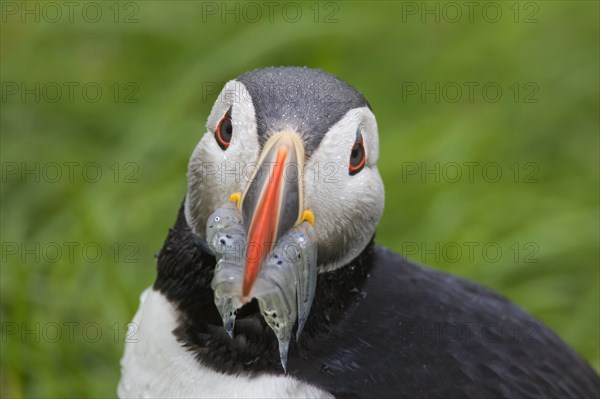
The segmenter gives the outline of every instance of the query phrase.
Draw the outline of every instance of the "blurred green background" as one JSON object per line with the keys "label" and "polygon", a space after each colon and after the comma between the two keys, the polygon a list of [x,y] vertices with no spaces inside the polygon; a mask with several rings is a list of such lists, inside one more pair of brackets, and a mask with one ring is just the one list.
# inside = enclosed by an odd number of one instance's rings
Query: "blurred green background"
{"label": "blurred green background", "polygon": [[[185,193],[187,159],[205,130],[204,124],[216,95],[216,87],[246,71],[265,66],[294,65],[319,67],[335,74],[365,93],[378,119],[381,144],[379,167],[386,186],[386,207],[376,240],[418,262],[475,280],[502,293],[551,327],[596,369],[600,369],[599,326],[599,3],[570,1],[477,3],[472,13],[462,3],[416,2],[299,2],[277,6],[270,15],[264,2],[246,3],[152,2],[76,2],[71,15],[67,4],[57,1],[61,14],[41,2],[3,2],[0,46],[2,91],[1,128],[2,187],[1,198],[1,397],[103,397],[115,395],[126,325],[138,307],[139,294],[154,281],[154,255],[159,250]],[[475,85],[471,99],[467,85]]]}

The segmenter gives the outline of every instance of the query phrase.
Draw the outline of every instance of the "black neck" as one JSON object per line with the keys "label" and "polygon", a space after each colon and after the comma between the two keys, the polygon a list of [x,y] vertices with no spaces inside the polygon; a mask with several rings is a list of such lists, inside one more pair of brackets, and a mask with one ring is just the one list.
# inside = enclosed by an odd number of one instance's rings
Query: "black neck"
{"label": "black neck", "polygon": [[[199,361],[217,370],[228,373],[249,372],[283,372],[279,360],[277,339],[260,315],[255,300],[243,307],[237,314],[233,340],[226,334],[213,300],[213,293],[210,285],[215,265],[215,258],[202,249],[202,245],[191,231],[186,221],[182,204],[175,225],[170,230],[167,238],[158,256],[158,272],[154,287],[176,305],[180,314],[180,325],[174,332],[178,339],[195,354]],[[334,271],[319,274],[315,296],[305,328],[298,346],[292,336],[288,365],[300,354],[310,350],[313,342],[341,318],[345,310],[360,294],[360,289],[370,270],[373,245],[372,239],[363,252],[349,264]]]}

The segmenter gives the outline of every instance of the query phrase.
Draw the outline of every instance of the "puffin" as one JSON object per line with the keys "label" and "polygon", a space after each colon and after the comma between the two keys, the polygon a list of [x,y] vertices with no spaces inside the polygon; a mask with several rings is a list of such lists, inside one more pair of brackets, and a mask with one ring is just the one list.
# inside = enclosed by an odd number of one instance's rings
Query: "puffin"
{"label": "puffin", "polygon": [[323,70],[304,67],[271,67],[247,72],[225,84],[210,113],[205,131],[190,158],[187,173],[187,192],[157,258],[157,274],[154,284],[142,293],[139,308],[132,321],[121,364],[121,377],[117,390],[119,397],[388,398],[479,398],[591,398],[600,395],[600,379],[597,373],[551,330],[504,297],[476,283],[423,266],[374,243],[374,234],[384,207],[384,186],[377,168],[379,143],[376,119],[366,98],[349,84]]}

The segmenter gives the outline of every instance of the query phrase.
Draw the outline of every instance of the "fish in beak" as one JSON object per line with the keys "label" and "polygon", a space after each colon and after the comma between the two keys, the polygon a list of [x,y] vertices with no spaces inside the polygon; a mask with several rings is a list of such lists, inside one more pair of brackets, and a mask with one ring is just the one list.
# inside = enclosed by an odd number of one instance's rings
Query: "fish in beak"
{"label": "fish in beak", "polygon": [[221,315],[225,330],[233,337],[236,310],[256,297],[262,316],[278,338],[281,363],[286,370],[287,354],[293,327],[298,322],[296,333],[297,340],[308,317],[316,286],[317,262],[317,244],[313,229],[314,219],[312,212],[303,208],[302,176],[304,160],[304,149],[300,138],[293,132],[282,131],[274,135],[267,141],[259,158],[258,163],[243,193],[233,193],[229,202],[217,209],[207,221],[207,243],[218,260],[211,285],[215,294],[215,303]]}

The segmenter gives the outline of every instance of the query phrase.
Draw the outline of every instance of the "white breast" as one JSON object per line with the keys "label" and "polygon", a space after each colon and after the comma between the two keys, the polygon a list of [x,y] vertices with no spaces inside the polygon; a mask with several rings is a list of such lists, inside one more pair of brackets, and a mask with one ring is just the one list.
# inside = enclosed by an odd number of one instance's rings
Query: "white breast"
{"label": "white breast", "polygon": [[191,397],[264,398],[272,397],[283,398],[333,398],[329,393],[291,377],[267,375],[252,377],[243,374],[231,375],[220,373],[202,365],[194,358],[193,354],[181,346],[172,333],[177,326],[177,316],[176,311],[169,301],[160,293],[149,288],[141,294],[141,305],[132,322],[132,327],[121,363],[122,376],[118,388],[118,395],[122,398],[147,398],[158,397],[187,398]]}

